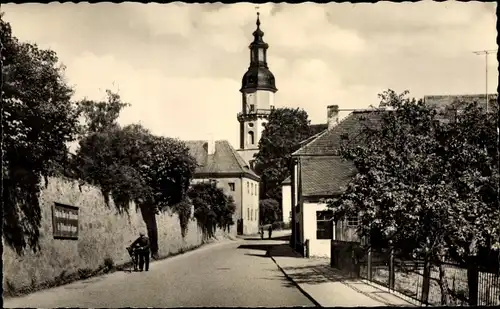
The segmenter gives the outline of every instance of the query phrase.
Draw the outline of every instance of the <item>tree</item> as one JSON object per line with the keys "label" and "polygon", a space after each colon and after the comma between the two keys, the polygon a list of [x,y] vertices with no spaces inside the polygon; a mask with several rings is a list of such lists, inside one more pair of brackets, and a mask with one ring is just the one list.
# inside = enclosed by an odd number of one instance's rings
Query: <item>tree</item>
{"label": "tree", "polygon": [[227,229],[234,224],[233,217],[236,207],[233,198],[230,196],[226,195],[222,189],[216,187],[214,181],[209,183],[202,183],[194,184],[189,191],[188,195],[194,206],[194,216],[197,220],[198,224],[202,229],[206,238],[213,237],[216,228]]}
{"label": "tree", "polygon": [[106,90],[107,101],[97,101],[85,99],[78,102],[78,108],[81,115],[84,116],[85,123],[82,127],[82,135],[93,133],[101,132],[118,127],[117,120],[121,111],[130,104],[122,101],[120,95],[109,90]]}
{"label": "tree", "polygon": [[338,217],[360,215],[360,225],[358,229],[360,236],[372,236],[378,234],[381,238],[391,241],[403,253],[416,255],[430,260],[439,266],[442,303],[448,304],[448,288],[443,263],[447,257],[463,262],[477,253],[478,248],[492,246],[492,240],[498,240],[500,235],[500,211],[495,202],[498,198],[495,188],[498,175],[498,161],[495,150],[496,137],[495,126],[497,119],[494,114],[485,115],[476,105],[471,105],[451,123],[442,122],[437,112],[422,102],[406,98],[407,92],[399,95],[390,89],[381,95],[382,101],[394,110],[382,113],[380,127],[365,126],[362,133],[364,139],[353,144],[347,139],[341,150],[341,155],[354,163],[358,172],[339,199],[327,201]]}
{"label": "tree", "polygon": [[187,146],[182,142],[175,139],[152,135],[148,130],[139,125],[134,124],[121,128],[116,125],[110,126],[107,130],[90,133],[80,141],[80,146],[75,157],[75,166],[79,178],[100,187],[106,198],[110,193],[119,211],[127,211],[130,202],[135,202],[139,207],[148,228],[148,233],[151,239],[153,255],[157,253],[157,232],[155,214],[172,206],[179,205],[173,210],[178,210],[181,227],[187,227],[186,221],[190,216],[180,204],[186,196],[196,165],[195,160],[189,154]]}
{"label": "tree", "polygon": [[261,224],[272,224],[278,221],[280,217],[281,209],[280,210],[280,205],[276,200],[272,199],[264,199],[259,202],[259,206],[260,220]]}
{"label": "tree", "polygon": [[7,244],[15,249],[20,255],[27,246],[37,251],[41,216],[41,212],[38,199],[41,177],[46,177],[60,172],[67,163],[68,153],[67,143],[75,140],[78,129],[78,110],[75,104],[71,102],[72,90],[67,84],[64,78],[64,66],[60,64],[55,51],[39,49],[36,44],[19,42],[12,34],[10,24],[4,21],[2,12],[0,16],[0,30],[2,66],[2,130],[3,138],[2,159],[4,215],[4,238]]}
{"label": "tree", "polygon": [[272,111],[264,130],[259,145],[259,151],[255,157],[255,166],[256,172],[262,177],[261,194],[262,198],[271,198],[281,202],[281,182],[285,180],[290,175],[289,164],[291,154],[299,148],[299,143],[307,138],[311,135],[307,113],[303,109],[280,108]]}

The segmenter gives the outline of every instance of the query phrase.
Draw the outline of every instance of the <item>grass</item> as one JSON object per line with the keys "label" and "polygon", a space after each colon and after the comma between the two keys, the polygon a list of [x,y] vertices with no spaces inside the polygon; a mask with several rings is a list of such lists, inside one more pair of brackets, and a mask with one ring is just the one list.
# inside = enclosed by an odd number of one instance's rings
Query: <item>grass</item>
{"label": "grass", "polygon": [[[422,292],[423,280],[423,267],[418,267],[415,269],[396,269],[394,289],[397,291],[415,299],[420,300]],[[468,291],[467,274],[467,270],[462,268],[446,265],[445,270],[450,291],[450,305],[462,306],[467,304]],[[487,291],[483,293],[489,295],[480,296],[478,305],[500,305],[500,297],[491,297],[493,293],[500,294],[500,280],[496,279],[496,284],[488,285],[479,280],[479,291]],[[431,271],[431,276],[428,302],[432,305],[441,305],[441,293],[439,285],[439,270],[434,266]],[[388,287],[389,275],[388,267],[374,267],[373,271],[372,280],[377,283],[382,285]],[[488,303],[486,299],[490,300],[489,302],[493,301],[493,303]]]}
{"label": "grass", "polygon": [[5,283],[4,297],[16,297],[26,295],[41,290],[55,287],[71,283],[80,280],[82,280],[112,272],[112,269],[107,268],[104,264],[97,269],[93,270],[89,268],[78,269],[76,272],[69,273],[65,271],[62,271],[61,274],[52,280],[43,282],[37,285],[33,280],[31,285],[19,288],[14,287],[8,279]]}

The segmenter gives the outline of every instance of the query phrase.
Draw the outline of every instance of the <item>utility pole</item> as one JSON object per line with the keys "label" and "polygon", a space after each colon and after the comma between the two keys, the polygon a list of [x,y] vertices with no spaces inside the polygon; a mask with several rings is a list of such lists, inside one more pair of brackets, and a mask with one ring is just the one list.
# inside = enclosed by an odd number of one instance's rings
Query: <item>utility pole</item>
{"label": "utility pole", "polygon": [[485,65],[486,63],[485,73],[486,93],[485,92],[486,107],[486,111],[487,113],[489,108],[488,93],[488,58],[489,54],[493,53],[498,51],[498,49],[494,49],[496,50],[490,50],[476,51],[472,52],[477,55],[485,55]]}
{"label": "utility pole", "polygon": [[[497,168],[499,176],[498,178],[497,185],[497,205],[500,209],[500,153],[500,123],[498,118],[497,121],[497,143],[496,147],[497,157]],[[492,53],[498,52],[498,48],[494,50],[489,50],[477,51],[473,52],[474,54],[479,55],[485,55],[486,71],[486,104],[487,108],[486,110],[488,113],[488,108],[489,104],[488,99],[488,55]],[[497,105],[498,103],[498,97],[497,99]],[[498,114],[498,109],[497,112]]]}

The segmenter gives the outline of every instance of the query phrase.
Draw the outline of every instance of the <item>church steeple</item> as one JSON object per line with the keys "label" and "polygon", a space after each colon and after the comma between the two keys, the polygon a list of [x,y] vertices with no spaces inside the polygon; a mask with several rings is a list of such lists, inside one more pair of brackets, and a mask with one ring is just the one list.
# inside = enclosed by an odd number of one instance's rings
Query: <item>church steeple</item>
{"label": "church steeple", "polygon": [[260,14],[257,12],[256,29],[253,33],[254,38],[249,46],[250,52],[250,64],[242,79],[242,86],[240,90],[242,94],[242,106],[241,111],[237,116],[240,126],[240,146],[239,153],[251,166],[254,159],[254,155],[259,151],[258,147],[260,138],[261,138],[270,114],[274,108],[274,97],[277,90],[274,76],[268,68],[267,59],[267,52],[269,45],[263,39],[264,33],[261,28]]}
{"label": "church steeple", "polygon": [[254,39],[249,46],[250,52],[250,65],[242,80],[242,87],[240,91],[244,92],[246,90],[269,90],[275,92],[277,91],[275,84],[275,80],[274,76],[269,70],[267,62],[267,52],[269,45],[263,41],[264,32],[261,29],[260,13],[257,13],[257,18],[256,22],[257,28],[253,33]]}

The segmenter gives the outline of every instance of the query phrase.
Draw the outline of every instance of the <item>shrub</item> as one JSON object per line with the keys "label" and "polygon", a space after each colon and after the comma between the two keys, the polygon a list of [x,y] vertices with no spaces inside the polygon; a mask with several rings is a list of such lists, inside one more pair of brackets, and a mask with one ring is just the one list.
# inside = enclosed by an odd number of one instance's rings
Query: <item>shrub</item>
{"label": "shrub", "polygon": [[110,257],[106,257],[104,260],[104,264],[105,272],[108,272],[114,268],[114,262],[112,258]]}

